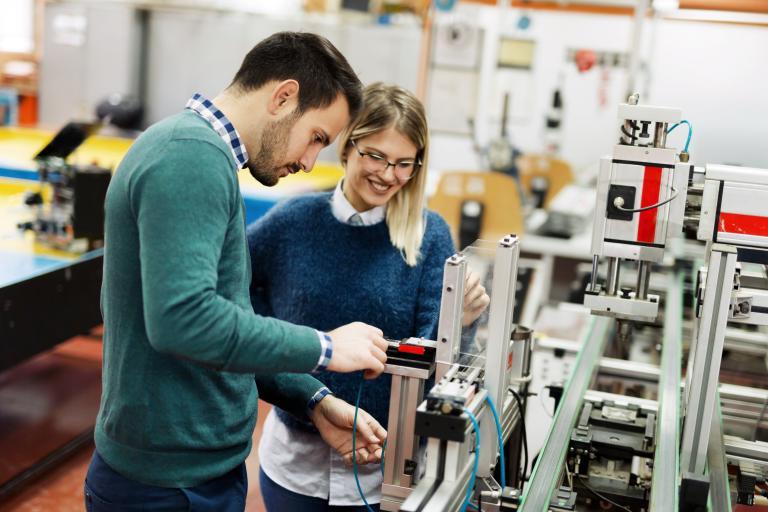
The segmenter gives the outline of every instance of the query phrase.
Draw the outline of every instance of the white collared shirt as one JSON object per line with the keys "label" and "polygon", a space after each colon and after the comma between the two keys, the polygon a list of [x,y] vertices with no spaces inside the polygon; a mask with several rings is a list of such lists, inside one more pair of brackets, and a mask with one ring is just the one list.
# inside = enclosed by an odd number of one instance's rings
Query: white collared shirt
{"label": "white collared shirt", "polygon": [[[329,500],[330,506],[359,506],[364,504],[359,495],[352,470],[346,466],[337,452],[323,441],[319,435],[288,427],[278,418],[274,410],[271,409],[265,422],[259,446],[259,460],[261,468],[269,478],[284,488],[298,494]],[[369,504],[380,503],[383,478],[380,464],[368,464],[357,467],[361,487]]]}
{"label": "white collared shirt", "polygon": [[[272,409],[265,422],[259,445],[259,457],[261,468],[275,483],[297,494],[329,500],[330,506],[361,506],[363,502],[359,495],[351,468],[346,467],[341,457],[317,435],[287,427]],[[376,224],[384,220],[387,207],[381,206],[359,213],[342,193],[342,180],[338,183],[331,199],[331,207],[334,217],[341,222],[347,224],[353,215],[358,215],[364,226]],[[357,467],[361,487],[369,504],[380,503],[382,479],[380,464],[369,464]]]}
{"label": "white collared shirt", "polygon": [[342,188],[344,179],[340,180],[335,189],[331,201],[331,206],[334,217],[342,223],[349,224],[351,216],[358,215],[362,221],[362,225],[367,226],[376,224],[384,220],[386,212],[386,206],[378,206],[363,212],[358,212],[351,204],[344,194]]}

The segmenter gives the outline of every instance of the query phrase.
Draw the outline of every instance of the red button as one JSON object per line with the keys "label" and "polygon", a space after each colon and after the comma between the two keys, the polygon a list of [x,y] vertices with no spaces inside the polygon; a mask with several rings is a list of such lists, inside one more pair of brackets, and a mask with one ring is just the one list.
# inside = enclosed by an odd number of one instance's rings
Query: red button
{"label": "red button", "polygon": [[420,346],[412,345],[407,345],[401,344],[398,348],[399,352],[411,353],[412,354],[423,355],[425,352],[425,348]]}

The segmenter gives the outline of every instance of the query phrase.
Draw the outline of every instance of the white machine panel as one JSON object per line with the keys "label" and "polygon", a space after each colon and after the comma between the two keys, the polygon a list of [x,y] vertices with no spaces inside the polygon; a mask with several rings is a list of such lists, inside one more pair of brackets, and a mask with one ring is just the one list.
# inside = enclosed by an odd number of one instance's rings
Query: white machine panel
{"label": "white machine panel", "polygon": [[714,228],[718,213],[717,208],[717,200],[719,192],[719,188],[720,182],[715,180],[705,180],[702,198],[702,203],[700,215],[700,219],[697,231],[697,239],[703,241],[711,241],[714,233]]}
{"label": "white machine panel", "polygon": [[743,183],[726,182],[723,186],[717,223],[717,241],[721,243],[732,243],[738,245],[746,245],[755,247],[768,248],[768,216],[766,216],[768,201],[768,185],[759,185]]}
{"label": "white machine panel", "polygon": [[[637,165],[620,163],[613,166],[611,184],[635,188],[634,204],[625,204],[623,208],[636,209],[654,205],[667,199],[671,196],[671,180],[674,169],[649,165]],[[618,240],[632,243],[664,245],[666,240],[666,219],[668,214],[669,204],[656,208],[632,214],[632,220],[607,219],[604,238],[608,240]]]}
{"label": "white machine panel", "polygon": [[615,145],[613,153],[613,159],[648,164],[648,162],[652,162],[656,164],[669,165],[675,165],[677,156],[674,149],[632,146],[624,145]]}
{"label": "white machine panel", "polygon": [[586,294],[584,297],[584,305],[591,309],[592,314],[602,315],[603,314],[615,317],[636,320],[642,320],[655,319],[658,313],[659,297],[656,295],[648,294],[648,300],[637,300],[632,292],[629,297],[623,298],[615,296],[593,295]]}
{"label": "white machine panel", "polygon": [[757,184],[768,185],[768,171],[764,169],[712,164],[707,164],[705,178],[710,179]]}
{"label": "white machine panel", "polygon": [[676,123],[680,121],[682,116],[682,110],[677,108],[655,106],[637,105],[630,105],[625,103],[619,105],[618,112],[618,117],[622,120],[630,119],[635,120],[644,120],[669,123]]}

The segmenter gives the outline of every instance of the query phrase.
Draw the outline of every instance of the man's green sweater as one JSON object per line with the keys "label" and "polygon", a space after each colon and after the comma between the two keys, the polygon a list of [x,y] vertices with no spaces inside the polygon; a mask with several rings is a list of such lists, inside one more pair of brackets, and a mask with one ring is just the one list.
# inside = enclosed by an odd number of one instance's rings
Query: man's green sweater
{"label": "man's green sweater", "polygon": [[315,330],[253,314],[249,297],[251,270],[245,234],[244,206],[237,179],[236,164],[229,147],[205,120],[188,110],[156,124],[139,137],[125,157],[113,179],[107,193],[102,308],[105,326],[102,400],[95,430],[96,450],[111,467],[130,479],[165,487],[191,487],[226,473],[242,462],[250,450],[258,400],[257,381],[262,390],[262,397],[300,414],[315,391],[323,386],[309,376],[276,372],[310,372],[320,359],[320,344]]}

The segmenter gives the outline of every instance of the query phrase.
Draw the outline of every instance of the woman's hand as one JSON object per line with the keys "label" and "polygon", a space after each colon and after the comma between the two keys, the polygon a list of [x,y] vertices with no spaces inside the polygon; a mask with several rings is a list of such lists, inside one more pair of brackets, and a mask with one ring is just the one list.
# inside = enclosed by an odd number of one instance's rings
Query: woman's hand
{"label": "woman's hand", "polygon": [[[339,453],[347,466],[352,466],[352,426],[354,422],[354,406],[332,395],[326,395],[308,415],[326,443]],[[366,411],[359,408],[357,418],[357,428],[355,444],[355,454],[358,464],[363,464],[380,462],[382,454],[382,448],[387,435],[386,430]]]}
{"label": "woman's hand", "polygon": [[473,323],[483,313],[490,303],[490,299],[485,289],[481,284],[478,274],[469,269],[466,274],[463,307],[462,325],[466,327]]}

